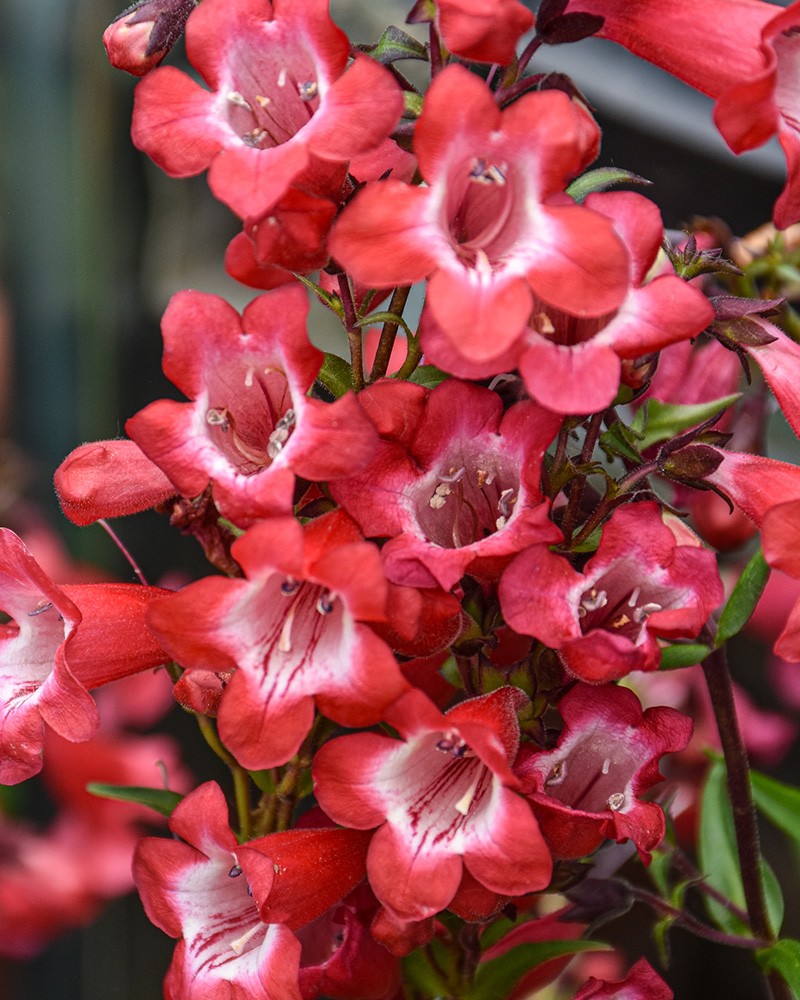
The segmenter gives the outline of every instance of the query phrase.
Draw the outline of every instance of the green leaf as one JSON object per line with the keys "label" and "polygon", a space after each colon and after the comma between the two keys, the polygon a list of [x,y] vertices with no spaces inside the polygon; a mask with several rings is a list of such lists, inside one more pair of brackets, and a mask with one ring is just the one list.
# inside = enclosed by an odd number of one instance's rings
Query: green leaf
{"label": "green leaf", "polygon": [[650,185],[651,181],[629,171],[612,167],[594,169],[585,173],[572,182],[567,189],[567,193],[578,203],[582,203],[590,193],[602,191],[616,184],[622,183]]}
{"label": "green leaf", "polygon": [[754,771],[750,771],[752,793],[756,806],[771,822],[788,836],[800,851],[800,790]]}
{"label": "green leaf", "polygon": [[268,794],[275,794],[276,788],[270,770],[260,770],[256,771],[248,771],[249,776],[260,790]]}
{"label": "green leaf", "polygon": [[[746,906],[739,865],[732,811],[728,797],[724,761],[716,759],[711,766],[703,795],[698,844],[699,866],[709,884],[743,910]],[[778,933],[782,922],[784,906],[780,885],[772,869],[762,857],[761,863],[768,920],[773,933]],[[706,897],[705,902],[711,919],[728,934],[750,936],[750,928],[719,903]]]}
{"label": "green leaf", "polygon": [[523,975],[550,960],[584,951],[610,950],[610,946],[602,942],[577,940],[529,942],[518,945],[499,957],[480,963],[473,985],[463,993],[464,1000],[494,1000],[508,994]]}
{"label": "green leaf", "polygon": [[716,641],[717,648],[740,631],[749,619],[764,590],[771,570],[763,556],[760,548],[749,561],[742,573],[720,617]]}
{"label": "green leaf", "polygon": [[623,457],[635,462],[642,462],[642,457],[636,445],[636,435],[618,420],[606,431],[601,436],[598,443],[603,450],[610,458]]}
{"label": "green leaf", "polygon": [[736,393],[701,404],[688,405],[664,403],[656,399],[649,400],[646,424],[639,449],[643,451],[655,444],[675,437],[682,431],[702,423],[739,399],[741,394]]}
{"label": "green leaf", "polygon": [[647,869],[647,873],[654,883],[660,895],[664,898],[668,898],[670,892],[669,881],[669,872],[672,860],[672,850],[662,851],[658,850],[653,853],[651,862]]}
{"label": "green leaf", "polygon": [[352,389],[352,370],[350,364],[336,354],[325,353],[323,365],[316,379],[337,398],[341,397],[348,391]]}
{"label": "green leaf", "polygon": [[163,789],[134,786],[121,786],[99,783],[89,783],[86,787],[87,791],[97,796],[122,801],[128,801],[146,806],[168,817],[183,798],[179,793]]}
{"label": "green leaf", "polygon": [[791,989],[796,998],[800,998],[800,941],[789,939],[781,939],[770,947],[755,953],[756,960],[764,972],[775,970],[780,973]]}
{"label": "green leaf", "polygon": [[385,323],[392,323],[396,325],[401,326],[408,336],[412,337],[413,333],[402,317],[397,314],[386,311],[380,311],[371,314],[357,321],[356,325],[360,328],[378,325]]}
{"label": "green leaf", "polygon": [[421,365],[415,369],[408,381],[410,381],[428,388],[434,388],[449,377],[447,373],[439,369],[432,365]]}
{"label": "green leaf", "polygon": [[386,28],[377,44],[368,51],[371,57],[382,64],[387,65],[395,61],[407,59],[427,60],[428,56],[424,45],[398,27],[391,25]]}
{"label": "green leaf", "polygon": [[701,662],[708,656],[711,651],[710,647],[700,644],[675,644],[663,648],[661,652],[661,660],[660,669],[669,670],[692,666]]}

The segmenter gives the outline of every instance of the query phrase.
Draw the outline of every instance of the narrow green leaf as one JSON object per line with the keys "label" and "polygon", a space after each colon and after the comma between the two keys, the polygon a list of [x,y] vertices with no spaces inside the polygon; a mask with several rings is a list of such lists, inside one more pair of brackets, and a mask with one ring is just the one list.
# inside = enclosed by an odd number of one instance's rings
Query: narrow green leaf
{"label": "narrow green leaf", "polygon": [[409,337],[413,336],[413,333],[401,316],[387,311],[378,311],[367,316],[357,321],[356,326],[361,328],[378,325],[385,323],[393,323],[402,327]]}
{"label": "narrow green leaf", "polygon": [[676,644],[662,648],[660,669],[669,670],[692,666],[701,662],[708,656],[711,650],[708,646],[701,644]]}
{"label": "narrow green leaf", "polygon": [[777,827],[782,831],[800,848],[800,789],[783,783],[751,770],[750,775],[753,798],[758,809]]}
{"label": "narrow green leaf", "polygon": [[348,391],[352,389],[352,372],[350,364],[336,354],[325,353],[323,365],[316,379],[337,398],[341,397]]}
{"label": "narrow green leaf", "polygon": [[[707,882],[738,906],[744,909],[744,896],[739,869],[732,812],[727,796],[725,764],[719,759],[712,764],[707,777],[702,799],[698,848],[699,870],[706,876]],[[706,897],[705,902],[710,917],[721,929],[730,934],[745,935],[749,929],[720,904]]]}
{"label": "narrow green leaf", "polygon": [[778,971],[790,987],[796,998],[800,998],[800,941],[789,939],[781,939],[769,948],[756,952],[755,956],[761,968],[766,972],[773,970]]}
{"label": "narrow green leaf", "polygon": [[641,451],[655,444],[673,438],[680,432],[704,422],[740,398],[740,394],[736,393],[704,403],[692,405],[672,404],[662,402],[656,399],[649,400],[647,420],[640,446]]}
{"label": "narrow green leaf", "polygon": [[716,640],[717,648],[740,631],[749,619],[764,590],[771,570],[763,556],[761,548],[749,560],[721,614]]}
{"label": "narrow green leaf", "polygon": [[[699,867],[709,883],[741,909],[746,906],[739,865],[732,811],[728,797],[724,761],[717,759],[712,764],[703,794],[698,843]],[[778,880],[771,868],[762,857],[761,862],[768,919],[774,934],[779,931],[783,918],[783,898]],[[709,915],[719,928],[730,934],[748,936],[751,930],[722,905],[706,897],[705,902]]]}
{"label": "narrow green leaf", "polygon": [[669,871],[671,866],[672,856],[672,850],[663,851],[658,850],[653,853],[651,862],[647,869],[647,873],[655,885],[660,895],[664,898],[668,898],[670,890],[669,883]]}
{"label": "narrow green leaf", "polygon": [[417,367],[408,380],[429,388],[434,388],[449,377],[447,373],[439,369],[432,365],[422,365]]}
{"label": "narrow green leaf", "polygon": [[635,462],[642,462],[642,457],[634,443],[635,435],[631,434],[629,429],[619,422],[615,422],[610,428],[601,435],[598,444],[609,457],[623,457]]}
{"label": "narrow green leaf", "polygon": [[480,963],[473,985],[463,995],[464,1000],[494,1000],[508,994],[523,975],[550,960],[584,951],[610,950],[610,946],[602,942],[578,940],[528,942],[518,945],[499,957]]}
{"label": "narrow green leaf", "polygon": [[594,192],[603,191],[616,184],[622,183],[650,185],[651,181],[629,171],[612,167],[589,170],[571,183],[567,189],[567,193],[578,203],[582,203],[589,194]]}
{"label": "narrow green leaf", "polygon": [[293,273],[293,276],[318,297],[320,301],[338,315],[340,319],[344,319],[344,311],[341,300],[339,296],[328,292],[320,286],[301,274]]}
{"label": "narrow green leaf", "polygon": [[180,793],[163,789],[134,786],[120,786],[98,783],[89,783],[86,787],[89,792],[97,796],[122,801],[128,801],[146,806],[168,817],[183,797]]}

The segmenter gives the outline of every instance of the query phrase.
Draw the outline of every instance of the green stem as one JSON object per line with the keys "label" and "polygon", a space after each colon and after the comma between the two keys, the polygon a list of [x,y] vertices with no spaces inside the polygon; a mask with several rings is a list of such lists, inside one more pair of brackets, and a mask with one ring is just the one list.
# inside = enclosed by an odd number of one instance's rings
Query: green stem
{"label": "green stem", "polygon": [[244,842],[252,838],[249,796],[249,777],[247,773],[224,746],[219,738],[214,725],[209,717],[201,714],[196,715],[199,728],[207,744],[214,752],[229,768],[233,779],[235,800],[239,825],[240,839]]}
{"label": "green stem", "polygon": [[402,380],[408,380],[419,364],[422,358],[422,351],[419,342],[418,335],[408,339],[407,355],[403,364],[394,377]]}
{"label": "green stem", "polygon": [[[383,326],[369,381],[373,382],[386,375],[396,337],[399,324],[387,321]],[[410,291],[410,286],[402,286],[395,289],[389,305],[388,311],[393,314],[401,316],[406,304]]]}
{"label": "green stem", "polygon": [[628,886],[628,890],[634,898],[648,905],[661,915],[669,917],[679,926],[691,933],[708,940],[724,945],[752,950],[760,950],[767,946],[768,942],[760,939],[735,936],[718,931],[706,925],[689,913],[670,905],[658,896],[643,889],[633,886]]}
{"label": "green stem", "polygon": [[357,325],[358,320],[352,288],[346,274],[342,273],[338,275],[339,292],[344,314],[344,323],[347,334],[351,357],[352,379],[353,388],[356,393],[362,390],[365,386],[363,356],[363,336],[362,331]]}

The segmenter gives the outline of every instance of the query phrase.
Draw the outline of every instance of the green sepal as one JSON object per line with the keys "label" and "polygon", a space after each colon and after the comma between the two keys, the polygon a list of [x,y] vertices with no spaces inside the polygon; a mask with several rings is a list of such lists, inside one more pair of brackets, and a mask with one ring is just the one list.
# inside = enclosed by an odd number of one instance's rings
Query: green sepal
{"label": "green sepal", "polygon": [[415,369],[409,378],[410,381],[428,388],[434,388],[451,376],[447,373],[432,365],[421,365]]}
{"label": "green sepal", "polygon": [[374,326],[385,323],[391,323],[402,327],[408,337],[414,337],[413,333],[401,316],[387,311],[378,311],[358,320],[355,326],[362,328],[370,326]]}
{"label": "green sepal", "polygon": [[611,950],[609,945],[600,941],[565,940],[559,941],[526,942],[516,946],[500,956],[480,963],[473,984],[462,993],[463,1000],[495,1000],[508,994],[526,973],[551,960],[585,951]]}
{"label": "green sepal", "polygon": [[763,592],[770,574],[770,568],[763,556],[762,550],[759,548],[750,559],[741,574],[721,614],[715,644],[718,648],[742,629],[751,616]]}
{"label": "green sepal", "polygon": [[86,787],[87,791],[94,795],[119,801],[132,802],[149,807],[167,817],[171,816],[174,809],[184,797],[180,794],[171,790],[134,786],[121,786],[99,783],[89,783]]}
{"label": "green sepal", "polygon": [[[642,431],[642,436],[639,448],[643,451],[655,444],[674,438],[682,431],[700,424],[709,419],[739,399],[742,394],[736,393],[704,403],[689,405],[664,403],[656,399],[649,399],[647,406],[646,421]],[[640,410],[637,417],[643,412]]]}
{"label": "green sepal", "polygon": [[276,787],[272,777],[271,771],[267,769],[268,770],[248,771],[249,775],[259,790],[267,794],[275,794]]}
{"label": "green sepal", "polygon": [[588,171],[572,182],[565,192],[578,203],[582,203],[589,194],[602,191],[620,183],[640,184],[647,186],[652,185],[651,181],[627,170],[611,167],[605,167]]}
{"label": "green sepal", "polygon": [[782,976],[791,989],[796,998],[800,998],[800,941],[786,938],[778,941],[773,945],[754,954],[761,969],[765,972],[775,970]]}
{"label": "green sepal", "polygon": [[675,644],[662,648],[660,669],[665,670],[677,669],[692,666],[702,662],[711,653],[711,648],[702,644]]}
{"label": "green sepal", "polygon": [[352,389],[352,370],[350,364],[337,355],[325,352],[324,363],[315,379],[337,398],[342,396]]}
{"label": "green sepal", "polygon": [[341,300],[339,296],[328,292],[320,286],[303,275],[293,272],[293,276],[318,297],[320,301],[334,312],[340,319],[344,321],[344,309]]}
{"label": "green sepal", "polygon": [[403,117],[408,118],[418,118],[422,111],[423,105],[423,96],[413,91],[403,91],[404,103],[404,113]]}
{"label": "green sepal", "polygon": [[428,61],[428,55],[424,45],[395,25],[389,25],[384,31],[376,45],[364,47],[373,59],[384,65],[388,65],[396,61],[410,59]]}
{"label": "green sepal", "polygon": [[643,461],[638,445],[641,435],[617,420],[600,437],[598,443],[601,448],[609,458],[626,458],[634,462],[639,462]]}

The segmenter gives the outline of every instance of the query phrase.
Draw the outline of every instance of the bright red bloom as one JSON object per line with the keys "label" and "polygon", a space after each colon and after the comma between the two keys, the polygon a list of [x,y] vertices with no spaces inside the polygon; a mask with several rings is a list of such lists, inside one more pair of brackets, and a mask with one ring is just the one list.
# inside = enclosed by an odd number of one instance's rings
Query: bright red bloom
{"label": "bright red bloom", "polygon": [[608,406],[618,393],[623,358],[635,358],[700,333],[714,318],[714,310],[702,293],[674,274],[663,274],[652,280],[646,280],[663,240],[663,226],[657,206],[632,191],[589,195],[584,205],[610,219],[631,254],[628,290],[619,308],[601,317],[580,317],[553,307],[534,296],[532,311],[534,318],[513,344],[497,357],[475,359],[469,352],[470,343],[451,337],[444,326],[437,325],[430,310],[426,311],[421,328],[421,342],[428,361],[463,378],[481,378],[518,368],[529,393],[538,403],[558,413],[579,414],[597,412]]}
{"label": "bright red bloom", "polygon": [[585,110],[561,91],[549,90],[527,94],[501,112],[488,86],[464,68],[453,64],[438,75],[428,91],[415,133],[414,148],[426,186],[416,187],[391,179],[366,185],[333,226],[329,243],[332,255],[363,284],[382,288],[429,279],[428,302],[434,318],[463,355],[479,360],[498,356],[522,334],[537,298],[550,305],[593,318],[617,309],[628,291],[628,264],[626,252],[609,219],[563,195],[566,184],[596,157],[600,131]]}
{"label": "bright red bloom", "polygon": [[612,982],[601,981],[591,977],[572,1000],[673,1000],[674,993],[643,957],[632,967],[624,980]]}
{"label": "bright red bloom", "polygon": [[404,742],[369,733],[339,737],[322,747],[315,757],[313,771],[317,797],[323,809],[337,822],[356,829],[379,828],[372,838],[367,863],[369,881],[378,899],[400,920],[423,920],[449,905],[460,888],[464,867],[485,888],[502,895],[518,895],[545,888],[551,877],[551,861],[528,805],[513,790],[520,786],[511,769],[520,746],[516,710],[528,699],[517,689],[506,686],[493,693],[464,701],[443,716],[419,690],[407,693],[384,716],[400,732]]}
{"label": "bright red bloom", "polygon": [[362,880],[369,837],[351,830],[313,829],[272,834],[239,846],[228,824],[226,803],[219,786],[210,781],[196,789],[175,808],[169,826],[180,840],[146,838],[140,842],[134,861],[134,877],[148,917],[167,934],[181,938],[165,981],[166,1000],[204,1000],[224,997],[228,1000],[307,1000],[298,984],[301,964],[319,965],[317,953],[310,963],[303,961],[303,947],[294,932],[311,923],[340,901]]}
{"label": "bright red bloom", "polygon": [[444,43],[451,52],[466,60],[507,65],[514,59],[516,46],[521,36],[531,28],[534,20],[532,12],[516,0],[436,0],[436,21]]}
{"label": "bright red bloom", "polygon": [[165,67],[148,75],[136,89],[132,130],[133,142],[171,176],[186,177],[208,169],[210,190],[242,218],[264,216],[308,167],[311,157],[327,162],[334,173],[349,159],[378,145],[396,125],[404,106],[401,90],[389,72],[367,56],[358,55],[348,70],[349,40],[330,18],[327,0],[274,0],[204,0],[190,16],[186,26],[186,55],[211,90],[206,90],[177,68]]}
{"label": "bright red bloom", "polygon": [[122,516],[145,510],[175,495],[175,488],[163,471],[149,459],[134,442],[122,439],[89,443],[80,446],[70,453],[56,470],[54,484],[63,512],[73,523],[84,526],[93,523],[101,518]]}
{"label": "bright red bloom", "polygon": [[152,605],[149,624],[178,662],[189,670],[235,671],[223,693],[218,718],[221,738],[243,766],[254,770],[283,764],[295,754],[313,722],[315,701],[322,713],[345,726],[357,727],[377,723],[386,707],[407,688],[390,648],[363,622],[384,619],[388,587],[375,546],[362,540],[354,523],[339,510],[302,526],[293,518],[275,518],[259,523],[233,544],[232,554],[244,570],[247,580],[208,577]]}
{"label": "bright red bloom", "polygon": [[800,499],[800,468],[790,463],[744,452],[731,452],[715,447],[715,452],[721,457],[721,461],[715,469],[704,476],[705,481],[719,488],[760,528],[764,517],[771,508],[791,500]]}
{"label": "bright red bloom", "polygon": [[549,505],[540,495],[539,480],[542,456],[557,430],[561,419],[526,400],[503,412],[500,396],[486,389],[450,378],[428,393],[416,386],[386,380],[358,396],[384,436],[372,461],[360,474],[330,485],[334,497],[359,523],[367,537],[390,537],[381,554],[388,579],[410,586],[450,588],[465,574],[496,577],[514,554],[535,541],[552,542],[560,540],[560,530],[548,519]]}
{"label": "bright red bloom", "polygon": [[692,544],[679,544],[654,503],[636,503],[619,508],[604,527],[598,551],[589,560],[581,573],[574,569],[567,559],[538,544],[518,556],[501,578],[499,594],[505,620],[519,632],[532,635],[558,651],[569,673],[591,684],[622,678],[632,670],[657,670],[660,660],[659,638],[694,638],[724,597],[714,553]]}
{"label": "bright red bloom", "polygon": [[622,45],[716,100],[715,124],[734,153],[741,153],[761,145],[776,133],[786,155],[788,167],[788,182],[774,209],[774,223],[781,230],[800,219],[800,95],[797,84],[800,49],[800,3],[792,3],[784,10],[760,0],[638,0],[570,0],[568,11],[596,14],[605,19],[597,34]]}
{"label": "bright red bloom", "polygon": [[169,661],[170,657],[163,651],[145,625],[145,615],[149,602],[167,591],[128,584],[89,584],[58,588],[40,568],[21,541],[10,530],[0,528],[0,607],[12,620],[0,626],[0,782],[12,785],[41,771],[45,723],[67,740],[78,742],[91,738],[99,724],[97,709],[88,689]]}
{"label": "bright red bloom", "polygon": [[555,749],[543,753],[526,744],[514,769],[522,781],[522,789],[530,798],[543,834],[555,858],[583,857],[596,849],[604,838],[633,841],[644,863],[649,863],[651,851],[662,841],[665,830],[664,813],[657,804],[638,798],[663,778],[657,769],[660,756],[686,748],[692,732],[692,719],[668,707],[651,708],[642,713],[640,702],[631,690],[611,684],[598,687],[578,684],[557,705],[565,724]]}
{"label": "bright red bloom", "polygon": [[331,479],[357,472],[371,457],[377,438],[376,431],[351,393],[330,404],[307,396],[322,363],[323,354],[311,345],[306,334],[307,294],[297,283],[254,299],[241,316],[220,297],[189,290],[174,295],[163,317],[164,372],[192,403],[158,400],[127,421],[126,429],[145,454],[164,471],[184,497],[196,497],[212,482],[214,500],[221,513],[243,527],[263,516],[291,513],[296,474],[311,480]]}

